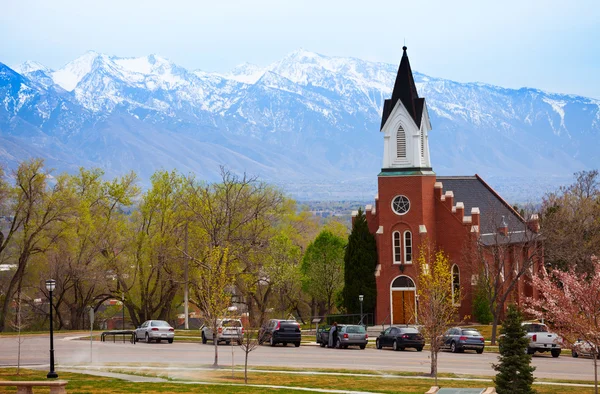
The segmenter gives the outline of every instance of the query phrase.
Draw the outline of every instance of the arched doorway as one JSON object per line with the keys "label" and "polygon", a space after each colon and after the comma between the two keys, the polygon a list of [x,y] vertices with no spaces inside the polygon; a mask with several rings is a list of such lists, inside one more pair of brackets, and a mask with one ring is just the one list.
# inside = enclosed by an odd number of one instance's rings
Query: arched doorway
{"label": "arched doorway", "polygon": [[416,287],[414,281],[408,276],[401,275],[392,280],[390,293],[391,303],[391,320],[392,324],[416,324]]}

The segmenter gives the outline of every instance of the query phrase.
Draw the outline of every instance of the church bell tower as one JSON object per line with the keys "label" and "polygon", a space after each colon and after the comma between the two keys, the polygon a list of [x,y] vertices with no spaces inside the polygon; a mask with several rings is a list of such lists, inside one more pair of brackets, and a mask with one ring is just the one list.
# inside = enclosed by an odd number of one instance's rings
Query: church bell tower
{"label": "church bell tower", "polygon": [[425,99],[419,97],[408,58],[406,45],[404,47],[391,98],[384,101],[381,126],[380,130],[384,138],[383,166],[378,178],[378,193],[376,201],[377,241],[379,264],[376,271],[377,293],[377,307],[376,316],[381,319],[388,315],[392,324],[418,324],[417,300],[418,278],[416,264],[421,243],[426,239],[435,242],[435,212],[434,189],[437,175],[432,171],[428,139],[431,128]]}
{"label": "church bell tower", "polygon": [[407,47],[403,46],[403,53],[393,90],[392,97],[384,102],[381,127],[384,137],[383,171],[411,170],[416,171],[431,171],[431,164],[429,152],[428,137],[431,126],[424,98],[419,98],[407,54]]}

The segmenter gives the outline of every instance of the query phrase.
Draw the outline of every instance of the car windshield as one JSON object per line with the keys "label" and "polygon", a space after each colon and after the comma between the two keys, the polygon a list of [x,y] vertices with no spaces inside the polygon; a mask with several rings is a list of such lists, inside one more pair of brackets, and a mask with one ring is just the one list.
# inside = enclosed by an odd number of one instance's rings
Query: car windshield
{"label": "car windshield", "polygon": [[481,336],[481,335],[478,331],[474,330],[462,330],[462,335],[475,336]]}
{"label": "car windshield", "polygon": [[241,321],[237,320],[224,320],[222,324],[223,327],[242,327]]}
{"label": "car windshield", "polygon": [[168,323],[165,321],[152,321],[151,324],[152,327],[170,327],[169,323]]}
{"label": "car windshield", "polygon": [[361,333],[361,334],[366,332],[364,327],[362,326],[347,326],[346,331],[348,333]]}
{"label": "car windshield", "polygon": [[528,333],[539,332],[548,332],[548,328],[545,325],[541,324],[529,324],[525,326],[526,330]]}

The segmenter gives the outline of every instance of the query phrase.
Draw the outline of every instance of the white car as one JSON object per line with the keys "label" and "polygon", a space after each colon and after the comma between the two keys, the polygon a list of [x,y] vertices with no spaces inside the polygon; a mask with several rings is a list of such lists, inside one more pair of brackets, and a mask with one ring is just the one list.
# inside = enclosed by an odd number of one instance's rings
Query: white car
{"label": "white car", "polygon": [[574,343],[571,350],[572,354],[572,357],[576,358],[580,356],[588,356],[593,357],[594,355],[598,358],[600,358],[600,349],[598,346],[594,346],[590,341],[584,341],[579,339],[578,341]]}
{"label": "white car", "polygon": [[136,342],[143,339],[149,344],[153,339],[159,344],[162,340],[166,340],[170,343],[172,343],[174,339],[174,328],[170,326],[168,322],[160,320],[149,320],[145,322],[135,330],[135,334]]}
{"label": "white car", "polygon": [[[243,325],[241,319],[217,319],[217,330],[218,332],[216,338],[217,343],[222,341],[229,345],[232,341],[240,345],[242,343],[244,331]],[[215,336],[211,328],[205,325],[201,329],[202,343],[206,344],[209,340],[214,342]]]}

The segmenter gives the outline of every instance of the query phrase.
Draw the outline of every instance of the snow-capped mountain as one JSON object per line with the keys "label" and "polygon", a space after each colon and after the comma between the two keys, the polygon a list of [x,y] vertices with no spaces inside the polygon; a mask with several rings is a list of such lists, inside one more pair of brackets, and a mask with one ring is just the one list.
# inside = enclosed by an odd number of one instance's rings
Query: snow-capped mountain
{"label": "snow-capped mountain", "polygon": [[[151,173],[160,168],[176,168],[183,172],[196,172],[199,178],[215,179],[220,165],[258,175],[269,181],[306,185],[323,184],[330,191],[333,183],[364,184],[369,191],[374,190],[376,176],[381,165],[382,141],[379,131],[383,99],[390,97],[398,65],[369,62],[352,58],[330,57],[299,49],[271,65],[262,67],[246,63],[222,74],[188,70],[156,54],[137,58],[120,58],[90,51],[56,71],[36,62],[29,61],[12,68],[0,64],[0,163],[12,167],[28,157],[43,156],[56,170],[71,170],[82,165],[103,167],[110,177],[134,169],[146,184]],[[553,94],[530,88],[515,90],[479,83],[459,83],[415,73],[419,95],[426,98],[433,126],[429,142],[434,170],[442,175],[468,175],[476,172],[488,177],[530,179],[570,175],[574,171],[598,167],[600,163],[596,142],[600,134],[600,101],[572,95]]]}

